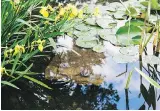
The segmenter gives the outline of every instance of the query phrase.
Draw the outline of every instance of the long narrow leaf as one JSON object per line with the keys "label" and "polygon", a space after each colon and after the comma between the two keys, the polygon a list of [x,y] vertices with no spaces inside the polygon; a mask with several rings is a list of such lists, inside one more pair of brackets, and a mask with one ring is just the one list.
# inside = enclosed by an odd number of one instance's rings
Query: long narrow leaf
{"label": "long narrow leaf", "polygon": [[26,75],[23,76],[23,77],[29,80],[31,80],[31,81],[36,83],[46,88],[51,89],[52,89],[52,88],[42,82],[38,80],[33,78]]}
{"label": "long narrow leaf", "polygon": [[34,30],[37,30],[33,27],[27,22],[21,19],[18,19],[15,21],[20,22],[28,26]]}
{"label": "long narrow leaf", "polygon": [[157,88],[160,88],[160,85],[148,76],[144,73],[138,69],[136,68],[134,69],[140,74],[152,85]]}
{"label": "long narrow leaf", "polygon": [[134,70],[130,71],[127,81],[125,89],[128,89],[129,88],[129,84],[131,79],[132,73],[133,75],[133,71]]}
{"label": "long narrow leaf", "polygon": [[14,88],[19,89],[18,87],[11,83],[7,81],[1,81],[2,84],[10,86]]}

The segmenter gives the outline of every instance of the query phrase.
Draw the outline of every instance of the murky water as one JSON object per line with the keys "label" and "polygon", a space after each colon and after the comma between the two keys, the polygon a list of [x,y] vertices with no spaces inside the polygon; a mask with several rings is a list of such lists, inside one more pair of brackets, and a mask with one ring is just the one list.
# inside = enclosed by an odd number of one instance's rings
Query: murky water
{"label": "murky water", "polygon": [[[137,72],[133,71],[133,74],[127,91],[125,87],[130,70],[131,72],[135,67],[139,68],[139,63],[137,60],[137,56],[135,56],[136,59],[130,63],[117,63],[115,58],[112,57],[119,52],[120,47],[116,47],[109,42],[105,42],[106,50],[103,54],[93,54],[93,52],[89,51],[86,54],[85,50],[81,50],[77,49],[76,51],[80,53],[83,57],[79,57],[74,53],[68,56],[65,61],[58,61],[58,59],[53,59],[49,66],[55,66],[53,67],[59,66],[58,62],[60,62],[63,75],[66,75],[67,70],[70,78],[65,83],[62,75],[59,80],[55,80],[55,77],[50,80],[45,79],[45,75],[43,74],[37,75],[36,78],[40,80],[49,86],[53,88],[53,90],[49,90],[38,85],[32,82],[29,82],[24,79],[14,83],[17,86],[22,90],[17,90],[10,87],[2,87],[2,109],[35,109],[39,110],[46,109],[51,109],[49,110],[55,109],[68,110],[66,109],[75,110],[89,110],[87,109],[93,110],[98,109],[96,110],[119,109],[139,109],[144,103],[146,107],[145,109],[148,109],[148,106],[143,97],[140,93],[140,76]],[[90,75],[85,77],[78,75],[79,79],[76,75],[81,73],[80,69],[82,66],[86,68],[86,67],[90,66],[89,69],[93,74],[104,79],[98,84],[94,84],[93,80],[89,79]],[[160,90],[156,90],[156,109],[160,109],[160,100],[158,100],[158,95],[160,94]],[[148,90],[150,86],[149,83],[143,78],[143,83]],[[52,74],[48,72],[48,76],[53,76],[53,71]],[[93,78],[98,82],[98,79]],[[90,65],[86,65],[87,62]],[[147,73],[144,69],[142,70]],[[67,43],[72,43],[71,41]],[[49,67],[50,71],[52,69]],[[64,68],[64,64],[66,68]],[[108,0],[106,1],[112,1]],[[73,77],[76,76],[76,78]]]}

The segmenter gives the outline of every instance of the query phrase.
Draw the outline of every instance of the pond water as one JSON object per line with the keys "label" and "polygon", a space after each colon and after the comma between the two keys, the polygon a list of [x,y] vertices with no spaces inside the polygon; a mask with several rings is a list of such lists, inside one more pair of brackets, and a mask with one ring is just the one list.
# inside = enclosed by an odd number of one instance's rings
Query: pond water
{"label": "pond water", "polygon": [[[78,54],[72,52],[68,52],[65,56],[66,59],[63,58],[57,59],[58,56],[53,57],[53,59],[47,67],[43,74],[40,74],[33,77],[43,82],[54,90],[49,90],[38,85],[30,81],[30,83],[24,79],[13,83],[21,89],[17,90],[10,87],[3,87],[1,95],[2,99],[2,109],[17,109],[22,110],[35,109],[40,110],[44,109],[71,110],[98,110],[117,109],[121,110],[128,109],[138,109],[141,107],[141,109],[148,109],[148,105],[141,93],[140,87],[141,83],[140,76],[136,71],[133,71],[132,77],[129,85],[129,89],[125,89],[126,84],[129,73],[131,71],[136,67],[139,68],[138,53],[137,47],[134,47],[134,50],[131,51],[127,49],[121,49],[121,48],[114,45],[109,42],[105,41],[104,43],[105,47],[105,52],[96,54],[91,50],[86,50],[81,48],[76,50],[73,45],[74,49],[81,55],[79,58]],[[131,61],[127,64],[122,57],[120,61],[117,56],[113,56],[122,53],[126,53],[126,50],[128,50],[128,53],[135,58],[128,58],[124,58]],[[155,107],[160,110],[160,101],[158,96],[160,95],[160,90],[155,89],[156,94],[155,101]],[[76,75],[81,73],[81,68],[88,68],[87,71],[82,72],[91,72],[95,75],[88,75],[86,76],[82,75],[78,75],[78,80]],[[147,90],[150,88],[150,84],[144,79],[142,79],[143,83]],[[58,78],[55,77],[54,74],[56,75],[55,68],[59,68],[57,71],[63,75]],[[143,72],[148,73],[147,65],[144,62],[144,66],[147,70],[143,68]],[[69,42],[67,39],[67,44],[73,44],[73,40],[69,38]],[[71,79],[65,79],[66,75]],[[46,75],[47,75],[49,79],[45,79]],[[42,68],[45,64],[41,63]],[[99,1],[103,2],[106,0],[101,0]],[[62,64],[68,67],[61,66]],[[145,108],[140,106],[145,105]],[[51,69],[54,65],[54,69]],[[112,0],[107,0],[110,2]],[[147,45],[152,45],[151,43]],[[50,71],[47,73],[45,72]]]}

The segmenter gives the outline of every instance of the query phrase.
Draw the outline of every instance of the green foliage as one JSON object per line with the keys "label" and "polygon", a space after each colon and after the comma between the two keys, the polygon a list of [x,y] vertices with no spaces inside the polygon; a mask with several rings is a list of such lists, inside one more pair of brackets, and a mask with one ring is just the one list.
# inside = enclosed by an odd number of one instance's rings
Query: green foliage
{"label": "green foliage", "polygon": [[53,19],[51,19],[56,17],[56,11],[54,12],[49,11],[49,16],[48,18],[44,17],[39,13],[40,9],[41,6],[46,4],[46,0],[42,1],[36,0],[31,0],[23,1],[23,0],[18,3],[12,0],[3,0],[1,1],[2,5],[1,10],[2,15],[1,20],[2,25],[1,38],[1,48],[2,46],[1,55],[1,59],[2,63],[1,68],[2,78],[5,80],[1,82],[3,83],[2,84],[11,86],[18,89],[16,86],[11,83],[12,82],[19,79],[23,77],[38,84],[47,88],[50,89],[48,86],[41,82],[35,79],[28,76],[26,76],[30,74],[33,75],[37,73],[31,72],[32,65],[28,66],[28,63],[30,63],[30,59],[34,56],[40,54],[40,55],[43,53],[44,47],[50,43],[48,39],[64,33],[59,31],[60,27],[64,24],[66,20],[65,18],[60,20],[55,24]]}
{"label": "green foliage", "polygon": [[136,68],[134,69],[143,77],[152,85],[157,88],[160,88],[160,85],[155,81],[148,76],[144,73],[138,69]]}

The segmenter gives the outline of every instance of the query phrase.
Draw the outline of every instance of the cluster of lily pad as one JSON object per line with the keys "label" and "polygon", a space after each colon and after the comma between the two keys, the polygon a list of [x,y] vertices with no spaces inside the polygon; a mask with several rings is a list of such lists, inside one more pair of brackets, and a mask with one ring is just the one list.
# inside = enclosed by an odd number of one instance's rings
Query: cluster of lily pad
{"label": "cluster of lily pad", "polygon": [[[145,28],[146,34],[147,34],[146,39],[151,35],[150,31],[151,32],[155,26],[157,21],[157,14],[153,14],[147,15],[148,14],[147,10],[148,6],[147,5],[148,1],[144,1],[128,0],[130,1],[122,2],[117,2],[109,3],[106,5],[92,5],[94,4],[89,5],[83,9],[84,14],[84,18],[82,19],[73,19],[75,20],[71,22],[74,23],[73,27],[66,31],[69,35],[75,38],[75,41],[76,45],[83,48],[92,49],[92,50],[100,53],[105,51],[105,49],[104,42],[107,41],[116,46],[118,46],[122,47],[124,53],[120,53],[122,54],[115,57],[114,57],[117,61],[117,57],[122,59],[119,60],[123,59],[122,63],[132,62],[138,59],[130,59],[138,55],[138,50],[137,46],[140,45],[142,38],[142,33]],[[158,1],[156,2],[151,2],[151,10],[156,8],[156,10],[159,10],[159,6]],[[95,16],[95,14],[95,8],[99,15]],[[130,55],[129,49],[134,54]],[[129,50],[124,50],[125,47],[128,47]],[[148,16],[148,20],[146,23],[145,20]]]}

